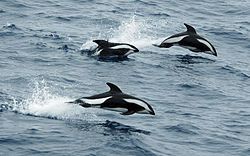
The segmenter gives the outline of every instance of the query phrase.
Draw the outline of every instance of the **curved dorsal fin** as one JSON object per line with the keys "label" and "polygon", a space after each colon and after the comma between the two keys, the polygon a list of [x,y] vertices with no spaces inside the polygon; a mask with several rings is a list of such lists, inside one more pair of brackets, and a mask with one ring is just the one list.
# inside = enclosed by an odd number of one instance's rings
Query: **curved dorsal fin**
{"label": "curved dorsal fin", "polygon": [[100,46],[107,46],[109,42],[105,40],[93,40],[93,42],[94,42]]}
{"label": "curved dorsal fin", "polygon": [[187,30],[187,32],[195,33],[196,35],[196,30],[191,26],[185,23],[183,24],[186,26]]}
{"label": "curved dorsal fin", "polygon": [[110,88],[110,92],[113,92],[122,93],[121,89],[117,86],[114,84],[108,82],[106,83]]}

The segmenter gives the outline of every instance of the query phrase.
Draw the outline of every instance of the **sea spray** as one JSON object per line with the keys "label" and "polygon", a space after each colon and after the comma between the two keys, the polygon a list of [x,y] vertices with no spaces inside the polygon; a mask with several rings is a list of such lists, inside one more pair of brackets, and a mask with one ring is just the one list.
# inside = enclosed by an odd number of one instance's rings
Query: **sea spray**
{"label": "sea spray", "polygon": [[159,43],[159,42],[164,39],[157,39],[153,33],[152,32],[152,28],[155,25],[151,25],[150,22],[143,19],[138,20],[136,15],[133,15],[132,17],[127,20],[121,22],[120,26],[117,28],[110,28],[109,31],[104,32],[97,35],[96,38],[92,37],[85,42],[81,47],[80,50],[90,50],[97,46],[96,45],[96,44],[92,42],[92,40],[97,39],[103,39],[112,42],[128,43],[133,45],[137,47],[138,48],[142,48],[150,46],[152,46],[152,44]]}
{"label": "sea spray", "polygon": [[50,88],[45,80],[41,80],[43,81],[35,81],[34,83],[34,87],[32,91],[32,94],[25,99],[23,100],[16,100],[14,97],[11,104],[12,110],[18,113],[26,114],[43,117],[72,120],[76,119],[87,120],[97,120],[97,118],[93,111],[91,111],[91,109],[86,110],[78,105],[76,105],[68,104],[67,101],[71,101],[74,100],[67,97],[58,95],[52,92],[51,92]]}

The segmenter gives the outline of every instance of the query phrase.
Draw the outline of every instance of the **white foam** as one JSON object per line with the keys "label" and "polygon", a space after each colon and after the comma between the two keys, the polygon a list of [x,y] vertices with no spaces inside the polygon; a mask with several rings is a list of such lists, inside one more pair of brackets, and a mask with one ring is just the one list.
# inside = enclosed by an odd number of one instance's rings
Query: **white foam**
{"label": "white foam", "polygon": [[87,51],[91,51],[95,49],[98,45],[96,43],[95,44],[91,38],[90,40],[89,40],[82,44],[81,48],[80,49],[80,50]]}
{"label": "white foam", "polygon": [[[150,33],[152,29],[153,25],[145,20],[141,19],[137,19],[137,18],[134,14],[132,17],[126,20],[121,22],[120,26],[117,28],[110,28],[110,30],[105,32],[102,32],[103,34],[99,34],[94,38],[92,37],[85,42],[82,46],[81,49],[87,49],[91,48],[91,46],[90,41],[91,43],[93,39],[106,39],[101,37],[103,36],[108,37],[107,40],[111,42],[123,43],[127,43],[133,45],[139,49],[150,46],[155,43],[158,43],[164,39],[155,39],[154,34]],[[104,33],[109,33],[107,34]]]}
{"label": "white foam", "polygon": [[137,20],[135,15],[131,18],[120,23],[122,24],[117,28],[119,29],[114,29],[114,31],[110,41],[117,42],[123,42],[131,44],[139,48],[150,46],[151,46],[153,42],[155,42],[153,37],[146,33],[150,28],[151,25],[147,25],[145,20]]}
{"label": "white foam", "polygon": [[91,111],[86,109],[78,105],[66,103],[66,102],[74,100],[67,97],[57,95],[50,92],[50,89],[44,79],[40,82],[36,82],[34,89],[31,96],[28,96],[27,99],[21,100],[23,101],[18,102],[14,100],[12,106],[14,111],[24,114],[28,114],[38,116],[54,118],[61,119],[75,119],[92,120],[96,120],[97,118],[95,114]]}

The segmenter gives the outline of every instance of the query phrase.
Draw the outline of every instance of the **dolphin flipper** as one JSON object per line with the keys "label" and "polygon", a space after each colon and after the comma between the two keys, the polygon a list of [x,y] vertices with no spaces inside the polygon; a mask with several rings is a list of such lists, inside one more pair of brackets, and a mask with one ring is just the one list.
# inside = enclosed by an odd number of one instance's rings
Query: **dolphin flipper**
{"label": "dolphin flipper", "polygon": [[83,107],[88,108],[86,107],[90,107],[93,105],[86,103],[80,99],[77,99],[77,100],[69,102],[66,103],[77,104]]}

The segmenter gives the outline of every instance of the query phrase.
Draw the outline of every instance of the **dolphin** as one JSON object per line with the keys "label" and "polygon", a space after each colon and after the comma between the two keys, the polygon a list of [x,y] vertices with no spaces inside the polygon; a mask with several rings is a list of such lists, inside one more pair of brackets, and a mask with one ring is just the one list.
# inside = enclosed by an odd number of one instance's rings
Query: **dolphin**
{"label": "dolphin", "polygon": [[93,40],[98,46],[92,51],[92,55],[94,56],[105,57],[112,57],[125,58],[129,55],[133,53],[139,52],[139,50],[134,46],[130,44],[124,43],[117,43],[109,42],[105,40]]}
{"label": "dolphin", "polygon": [[185,23],[184,24],[187,29],[186,31],[178,34],[173,35],[164,40],[160,45],[158,45],[152,44],[155,46],[162,48],[168,48],[174,46],[179,46],[188,49],[193,52],[202,52],[216,56],[217,56],[217,53],[214,47],[209,41],[197,34],[196,30],[191,26]]}
{"label": "dolphin", "polygon": [[135,113],[142,114],[148,114],[155,115],[155,113],[152,107],[145,101],[134,96],[123,93],[119,87],[112,83],[107,82],[106,84],[109,86],[110,90],[106,92],[99,94],[94,95],[77,99],[75,101],[67,102],[70,103],[78,104],[81,106],[86,108],[91,107],[96,108],[100,108],[108,110],[121,112],[122,115],[131,115]]}

